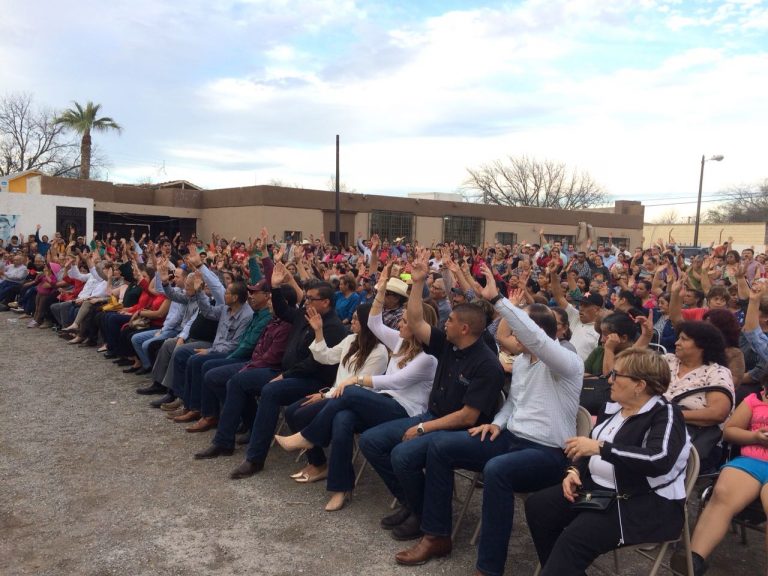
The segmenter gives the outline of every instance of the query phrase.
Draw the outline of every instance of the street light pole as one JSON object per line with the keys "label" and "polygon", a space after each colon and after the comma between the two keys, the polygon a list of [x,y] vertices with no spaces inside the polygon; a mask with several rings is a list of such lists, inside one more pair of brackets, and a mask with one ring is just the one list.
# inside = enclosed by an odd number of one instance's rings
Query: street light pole
{"label": "street light pole", "polygon": [[[704,154],[702,155],[701,160],[700,176],[697,201],[697,206],[694,230],[693,246],[698,248],[698,242],[700,218],[700,209],[701,203],[703,182],[704,166],[707,160]],[[709,160],[722,161],[724,157],[723,155],[714,155],[709,158]]]}

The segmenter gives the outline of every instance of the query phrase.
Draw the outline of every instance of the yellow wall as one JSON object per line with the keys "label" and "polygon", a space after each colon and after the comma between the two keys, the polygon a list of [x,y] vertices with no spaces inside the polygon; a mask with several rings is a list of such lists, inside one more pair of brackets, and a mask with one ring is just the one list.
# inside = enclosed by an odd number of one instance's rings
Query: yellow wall
{"label": "yellow wall", "polygon": [[24,176],[9,181],[8,188],[9,192],[20,193],[27,193],[27,180],[28,176]]}

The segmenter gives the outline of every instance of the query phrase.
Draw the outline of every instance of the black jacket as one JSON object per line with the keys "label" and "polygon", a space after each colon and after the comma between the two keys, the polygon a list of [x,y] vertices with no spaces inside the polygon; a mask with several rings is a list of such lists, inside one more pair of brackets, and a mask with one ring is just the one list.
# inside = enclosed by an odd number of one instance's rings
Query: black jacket
{"label": "black jacket", "polygon": [[[276,316],[292,325],[287,346],[282,360],[283,378],[309,378],[322,380],[323,385],[331,386],[335,380],[338,365],[324,365],[315,361],[309,348],[315,337],[314,331],[307,321],[304,309],[289,306],[280,289],[271,290],[273,310]],[[326,344],[330,348],[337,345],[348,335],[348,331],[336,314],[334,309],[323,315],[323,333]]]}
{"label": "black jacket", "polygon": [[[616,434],[613,442],[605,441],[600,451],[601,458],[614,466],[617,488],[619,493],[629,495],[628,499],[619,501],[619,506],[624,543],[655,542],[679,537],[682,528],[685,499],[670,499],[671,483],[684,479],[686,464],[690,450],[690,442],[681,410],[660,396],[636,414],[627,418]],[[620,405],[608,402],[591,434],[593,438],[610,425],[609,421],[620,411]],[[581,478],[593,483],[589,475],[587,459],[580,463]],[[659,494],[662,490],[667,493],[666,497]]]}

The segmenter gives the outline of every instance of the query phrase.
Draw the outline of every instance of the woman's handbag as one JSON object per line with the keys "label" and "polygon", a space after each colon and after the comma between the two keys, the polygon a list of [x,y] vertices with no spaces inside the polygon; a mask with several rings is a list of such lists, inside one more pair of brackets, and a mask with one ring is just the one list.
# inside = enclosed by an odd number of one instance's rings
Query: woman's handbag
{"label": "woman's handbag", "polygon": [[577,493],[576,499],[572,506],[573,509],[579,511],[603,511],[607,510],[619,495],[615,491],[609,490],[593,490],[589,491],[581,491]]}
{"label": "woman's handbag", "polygon": [[110,300],[107,304],[102,307],[102,311],[106,312],[113,311],[118,311],[124,307],[115,295],[110,296]]}
{"label": "woman's handbag", "polygon": [[128,325],[128,329],[135,330],[143,330],[149,328],[150,324],[150,319],[148,318],[137,316],[129,321]]}

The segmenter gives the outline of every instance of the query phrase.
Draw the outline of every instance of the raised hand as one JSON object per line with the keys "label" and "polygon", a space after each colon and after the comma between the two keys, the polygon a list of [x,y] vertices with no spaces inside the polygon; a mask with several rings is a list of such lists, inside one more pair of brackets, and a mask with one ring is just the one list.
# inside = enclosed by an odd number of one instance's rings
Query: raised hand
{"label": "raised hand", "polygon": [[196,269],[202,265],[202,261],[199,253],[198,253],[196,244],[190,244],[188,247],[188,251],[187,262]]}
{"label": "raised hand", "polygon": [[278,245],[273,251],[273,259],[275,263],[282,261],[283,257],[285,253],[285,249],[282,245]]}
{"label": "raised hand", "polygon": [[161,282],[164,284],[169,281],[169,269],[167,260],[164,258],[159,260],[157,264],[157,272],[160,276]]}
{"label": "raised hand", "polygon": [[278,287],[282,285],[288,281],[290,274],[285,266],[281,261],[277,261],[274,267],[272,272],[271,283],[272,287]]}
{"label": "raised hand", "polygon": [[306,319],[308,323],[316,333],[322,332],[323,327],[323,323],[322,316],[312,307],[306,307]]}
{"label": "raised hand", "polygon": [[380,238],[378,234],[375,234],[371,236],[370,243],[370,247],[371,251],[376,251],[380,248],[381,244]]}
{"label": "raised hand", "polygon": [[493,274],[486,264],[484,262],[480,264],[480,269],[486,279],[486,285],[481,289],[480,293],[483,298],[490,301],[498,295],[498,291],[495,278],[494,278]]}
{"label": "raised hand", "polygon": [[611,351],[615,351],[621,341],[619,336],[615,333],[610,333],[606,338],[604,342],[604,349]]}
{"label": "raised hand", "polygon": [[195,292],[200,291],[204,283],[203,279],[200,273],[195,273],[193,280],[193,288]]}

